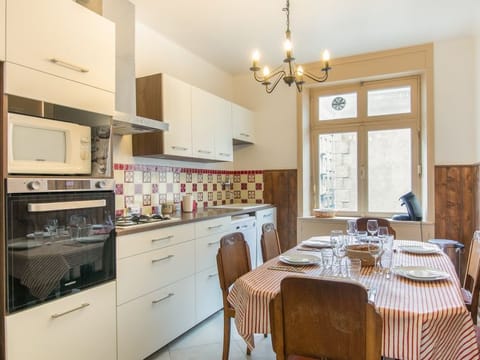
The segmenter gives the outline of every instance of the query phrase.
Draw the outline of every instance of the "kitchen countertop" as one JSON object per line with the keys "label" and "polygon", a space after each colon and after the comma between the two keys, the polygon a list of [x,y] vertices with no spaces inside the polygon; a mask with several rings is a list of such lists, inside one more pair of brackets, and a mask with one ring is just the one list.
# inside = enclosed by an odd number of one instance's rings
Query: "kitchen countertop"
{"label": "kitchen countertop", "polygon": [[180,212],[170,215],[175,220],[165,221],[160,221],[124,227],[116,227],[117,236],[132,234],[140,232],[184,224],[194,222],[212,219],[227,216],[232,216],[244,214],[254,213],[258,211],[275,207],[275,205],[270,204],[266,204],[263,206],[258,206],[253,209],[241,209],[209,208],[203,208],[191,213]]}

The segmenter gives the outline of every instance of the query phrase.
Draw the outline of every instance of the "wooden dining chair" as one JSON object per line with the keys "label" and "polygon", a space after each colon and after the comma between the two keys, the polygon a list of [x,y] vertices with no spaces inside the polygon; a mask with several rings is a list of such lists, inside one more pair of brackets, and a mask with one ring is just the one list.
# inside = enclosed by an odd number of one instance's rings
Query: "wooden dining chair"
{"label": "wooden dining chair", "polygon": [[262,225],[262,234],[260,243],[261,245],[262,256],[263,262],[265,262],[281,254],[281,249],[277,231],[273,223],[266,223]]}
{"label": "wooden dining chair", "polygon": [[[230,319],[235,317],[235,310],[230,304],[227,299],[231,285],[240,277],[251,270],[251,264],[249,247],[244,238],[243,234],[239,232],[235,232],[222,237],[220,241],[220,246],[217,253],[216,259],[220,285],[222,292],[224,315],[224,327],[223,350],[222,360],[228,360],[230,344],[231,323]],[[247,354],[251,353],[247,346]]]}
{"label": "wooden dining chair", "polygon": [[389,234],[394,236],[395,239],[396,237],[396,232],[392,226],[389,220],[384,218],[367,217],[363,217],[361,218],[357,218],[357,230],[360,231],[367,231],[367,221],[371,219],[376,220],[377,220],[378,224],[379,227],[384,226],[388,228]]}
{"label": "wooden dining chair", "polygon": [[466,271],[462,289],[462,293],[465,304],[470,312],[474,324],[478,324],[477,323],[480,289],[480,231],[475,231],[470,247],[467,263]]}
{"label": "wooden dining chair", "polygon": [[364,360],[381,360],[382,332],[382,318],[376,310],[374,305],[368,302],[367,290],[360,283],[327,279],[299,277],[288,277],[282,280],[280,293],[270,303],[270,321],[272,336],[272,344],[277,360],[296,359],[332,359],[345,360],[349,359]]}

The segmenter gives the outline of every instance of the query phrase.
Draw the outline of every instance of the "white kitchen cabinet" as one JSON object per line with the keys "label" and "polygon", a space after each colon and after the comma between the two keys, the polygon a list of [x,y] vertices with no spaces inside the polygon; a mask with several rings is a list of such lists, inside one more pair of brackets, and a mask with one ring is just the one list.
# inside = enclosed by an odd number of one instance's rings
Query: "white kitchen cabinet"
{"label": "white kitchen cabinet", "polygon": [[232,139],[233,135],[232,118],[232,104],[224,99],[218,98],[218,105],[217,112],[215,118],[215,158],[220,161],[233,161],[233,146]]}
{"label": "white kitchen cabinet", "polygon": [[195,223],[195,232],[196,236],[195,245],[196,274],[195,278],[196,284],[196,322],[200,322],[222,308],[223,304],[216,265],[216,256],[220,243],[221,237],[231,232],[231,216],[216,218]]}
{"label": "white kitchen cabinet", "polygon": [[115,281],[105,284],[32,308],[5,317],[6,360],[15,360],[45,359],[56,360],[83,360],[87,359],[98,360],[116,360],[116,323],[115,300]]}
{"label": "white kitchen cabinet", "polygon": [[[257,238],[256,236],[257,242],[257,249],[261,249],[261,245],[260,242],[262,234],[262,228],[263,224],[268,223],[272,223],[276,226],[276,207],[272,207],[270,208],[256,211],[256,226]],[[257,267],[264,263],[263,262],[262,255],[261,251],[257,251]]]}
{"label": "white kitchen cabinet", "polygon": [[112,22],[73,1],[57,0],[34,1],[24,0],[7,0],[6,15],[6,44],[5,93],[105,114],[114,114],[115,94],[115,27]]}
{"label": "white kitchen cabinet", "polygon": [[115,93],[115,28],[112,22],[78,4],[74,1],[56,0],[33,1],[29,0],[7,0],[6,47],[6,61],[46,73],[109,91]]}
{"label": "white kitchen cabinet", "polygon": [[255,143],[255,133],[253,112],[247,109],[236,104],[232,104],[232,112],[233,134],[233,144],[249,144]]}
{"label": "white kitchen cabinet", "polygon": [[210,159],[215,159],[215,129],[216,123],[215,118],[217,115],[218,99],[213,95],[196,87],[192,87],[192,138],[193,156],[197,158]]}
{"label": "white kitchen cabinet", "polygon": [[199,322],[205,319],[223,307],[222,294],[219,282],[217,266],[215,265],[211,267],[196,273],[195,277],[196,287],[195,300],[196,298],[196,322]]}
{"label": "white kitchen cabinet", "polygon": [[6,16],[5,17],[6,10],[6,0],[0,0],[0,61],[5,61],[5,36]]}
{"label": "white kitchen cabinet", "polygon": [[193,275],[182,280],[119,306],[117,311],[118,331],[118,360],[136,360],[145,358],[194,326],[195,316],[195,290],[194,277]]}
{"label": "white kitchen cabinet", "polygon": [[117,303],[121,304],[179,280],[183,278],[194,274],[195,269],[194,244],[192,240],[181,244],[170,246],[156,250],[121,259],[117,263]]}

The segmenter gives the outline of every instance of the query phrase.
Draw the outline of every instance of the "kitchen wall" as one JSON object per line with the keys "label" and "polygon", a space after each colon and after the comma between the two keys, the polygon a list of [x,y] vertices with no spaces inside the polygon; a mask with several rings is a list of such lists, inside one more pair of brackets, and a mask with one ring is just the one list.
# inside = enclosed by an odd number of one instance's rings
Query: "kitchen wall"
{"label": "kitchen wall", "polygon": [[480,162],[480,14],[477,14],[476,29],[475,33],[474,48],[474,53],[475,75],[475,97],[474,101],[476,105],[475,111],[476,119],[475,123],[476,125],[476,163]]}
{"label": "kitchen wall", "polygon": [[478,161],[476,143],[478,138],[476,132],[472,130],[477,128],[475,94],[476,89],[475,74],[480,65],[474,63],[475,37],[467,37],[434,43],[434,78],[435,86],[434,93],[435,115],[435,165],[462,164],[472,164]]}

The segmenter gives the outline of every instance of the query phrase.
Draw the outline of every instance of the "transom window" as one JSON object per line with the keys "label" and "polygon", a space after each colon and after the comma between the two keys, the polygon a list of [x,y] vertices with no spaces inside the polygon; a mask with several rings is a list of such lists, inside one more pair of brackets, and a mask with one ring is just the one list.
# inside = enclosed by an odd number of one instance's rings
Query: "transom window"
{"label": "transom window", "polygon": [[405,211],[398,200],[400,196],[410,191],[420,195],[419,151],[420,119],[418,100],[419,77],[414,77],[360,83],[351,85],[316,89],[311,92],[312,115],[311,126],[315,184],[313,190],[315,207],[335,209],[337,213],[347,215],[388,215]]}

